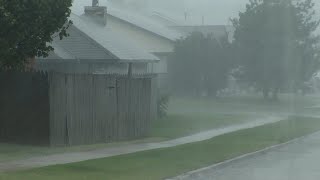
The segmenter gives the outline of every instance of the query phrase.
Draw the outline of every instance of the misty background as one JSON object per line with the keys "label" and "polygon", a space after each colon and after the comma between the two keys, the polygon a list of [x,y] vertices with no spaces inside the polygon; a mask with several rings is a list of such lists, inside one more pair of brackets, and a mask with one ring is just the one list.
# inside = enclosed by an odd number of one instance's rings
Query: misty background
{"label": "misty background", "polygon": [[[187,25],[202,25],[203,23],[206,25],[216,25],[218,24],[231,25],[229,18],[237,17],[239,12],[245,10],[245,7],[249,0],[100,0],[100,5],[116,5],[122,3],[126,5],[121,7],[124,8],[137,10],[141,13],[147,13],[158,12],[168,17],[178,21],[185,21],[185,15],[187,15]],[[315,1],[317,7],[318,15],[320,15],[320,1]],[[92,1],[88,0],[88,4]]]}
{"label": "misty background", "polygon": [[[320,165],[320,103],[320,0],[65,0],[61,1],[51,0],[0,0],[0,85],[0,150],[0,179],[21,180],[48,179],[113,179],[132,180],[178,178],[180,173],[192,174],[191,180],[221,179],[256,180],[258,175],[265,179],[310,179],[319,180]],[[194,170],[217,163],[222,164],[193,176]],[[232,158],[238,158],[234,167]],[[252,8],[245,8],[249,2]],[[280,151],[277,146],[285,148]],[[311,2],[317,3],[315,8]],[[245,157],[243,162],[239,157]]]}

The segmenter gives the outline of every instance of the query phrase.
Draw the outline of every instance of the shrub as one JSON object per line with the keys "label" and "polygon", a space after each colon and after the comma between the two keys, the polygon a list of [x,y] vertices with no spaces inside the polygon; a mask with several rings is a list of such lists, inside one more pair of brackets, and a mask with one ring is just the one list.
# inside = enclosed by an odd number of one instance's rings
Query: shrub
{"label": "shrub", "polygon": [[161,118],[159,119],[166,117],[167,115],[168,108],[170,96],[168,95],[159,95],[157,105],[158,118]]}

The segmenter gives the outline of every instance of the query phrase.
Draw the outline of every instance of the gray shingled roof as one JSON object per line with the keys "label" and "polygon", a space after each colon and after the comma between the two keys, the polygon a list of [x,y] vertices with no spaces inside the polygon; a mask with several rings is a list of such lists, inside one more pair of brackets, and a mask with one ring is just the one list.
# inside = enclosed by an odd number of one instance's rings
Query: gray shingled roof
{"label": "gray shingled roof", "polygon": [[48,55],[50,56],[44,59],[53,59],[76,60],[85,60],[86,62],[89,60],[97,62],[102,62],[101,60],[107,61],[108,60],[112,61],[116,60],[119,62],[151,62],[160,60],[156,56],[134,46],[136,45],[118,35],[107,27],[94,22],[92,19],[85,16],[78,16],[72,13],[70,18],[73,22],[73,24],[68,30],[69,36],[61,40],[58,37],[54,39],[53,43],[51,44],[54,48],[56,50]]}
{"label": "gray shingled roof", "polygon": [[73,26],[82,32],[91,39],[113,55],[117,58],[123,61],[158,61],[159,59],[155,56],[137,47],[129,41],[123,37],[118,35],[117,33],[112,31],[111,29],[106,26],[101,25],[95,22],[91,18],[84,16],[80,16],[73,14],[71,14],[70,18],[73,22]]}
{"label": "gray shingled roof", "polygon": [[70,36],[66,37],[62,40],[61,40],[57,37],[54,41],[53,47],[55,48],[55,52],[56,54],[64,59],[79,59],[77,60],[86,59],[94,59],[96,60],[101,59],[105,60],[118,58],[106,50],[101,46],[93,40],[89,38],[89,37],[74,26],[71,26],[68,30],[68,32]]}
{"label": "gray shingled roof", "polygon": [[179,32],[171,29],[151,19],[146,16],[144,16],[131,12],[126,11],[126,12],[123,11],[119,9],[112,8],[108,8],[108,14],[119,19],[120,19],[145,30],[153,33],[164,38],[174,41],[179,39],[184,35]]}
{"label": "gray shingled roof", "polygon": [[[103,6],[107,6],[108,10],[108,15],[112,16],[128,23],[154,34],[172,41],[174,41],[182,37],[183,35],[179,32],[171,29],[160,23],[156,21],[151,17],[137,13],[133,11],[129,11],[128,9],[124,10],[120,8],[117,8],[113,6],[106,1],[100,1],[100,5]],[[91,0],[74,0],[72,8],[72,12],[78,15],[82,15],[83,13],[84,6],[91,6]]]}

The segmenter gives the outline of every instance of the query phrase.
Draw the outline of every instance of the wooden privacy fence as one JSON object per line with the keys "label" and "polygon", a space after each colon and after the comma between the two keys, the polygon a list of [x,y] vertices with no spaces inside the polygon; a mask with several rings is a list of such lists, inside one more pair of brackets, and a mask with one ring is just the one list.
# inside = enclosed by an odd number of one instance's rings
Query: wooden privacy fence
{"label": "wooden privacy fence", "polygon": [[103,142],[108,142],[126,139],[131,139],[145,136],[149,133],[151,119],[155,118],[156,110],[156,83],[152,77],[129,78],[128,77],[86,74],[74,74],[52,73],[49,76],[50,117],[50,145],[68,145],[89,144]]}

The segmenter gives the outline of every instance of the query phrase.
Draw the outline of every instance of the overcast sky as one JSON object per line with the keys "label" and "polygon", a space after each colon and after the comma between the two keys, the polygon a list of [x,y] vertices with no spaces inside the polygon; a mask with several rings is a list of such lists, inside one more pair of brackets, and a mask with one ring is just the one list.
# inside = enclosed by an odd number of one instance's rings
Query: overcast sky
{"label": "overcast sky", "polygon": [[[150,6],[154,8],[160,7],[163,11],[167,11],[166,10],[170,13],[175,16],[183,19],[185,10],[189,14],[191,21],[196,24],[201,24],[203,15],[205,19],[205,24],[230,24],[229,19],[232,17],[237,17],[239,12],[245,10],[245,6],[250,0],[148,0],[151,1]],[[320,0],[314,0],[317,4],[317,10],[320,10]]]}
{"label": "overcast sky", "polygon": [[202,16],[204,16],[205,24],[227,24],[229,19],[229,18],[237,16],[238,12],[244,9],[245,5],[248,0],[151,0],[150,6],[156,10],[158,8],[159,11],[163,11],[170,15],[176,18],[184,19],[184,12],[187,12],[189,21],[191,21],[195,24],[202,24]]}
{"label": "overcast sky", "polygon": [[[231,24],[229,19],[238,16],[239,11],[244,11],[245,7],[249,0],[124,0],[132,3],[141,2],[141,4],[146,4],[143,9],[147,9],[150,11],[156,11],[161,12],[171,18],[178,20],[184,21],[184,13],[187,12],[188,14],[188,23],[195,25],[199,25],[202,24],[202,17],[204,17],[204,23],[207,24],[214,25],[221,24],[226,25]],[[100,0],[100,5],[108,5],[108,1],[112,1],[112,0]],[[84,5],[89,5],[92,0],[74,0],[76,1],[85,2]],[[317,4],[317,8],[320,12],[320,0],[314,0]],[[118,0],[113,0],[114,2]]]}

